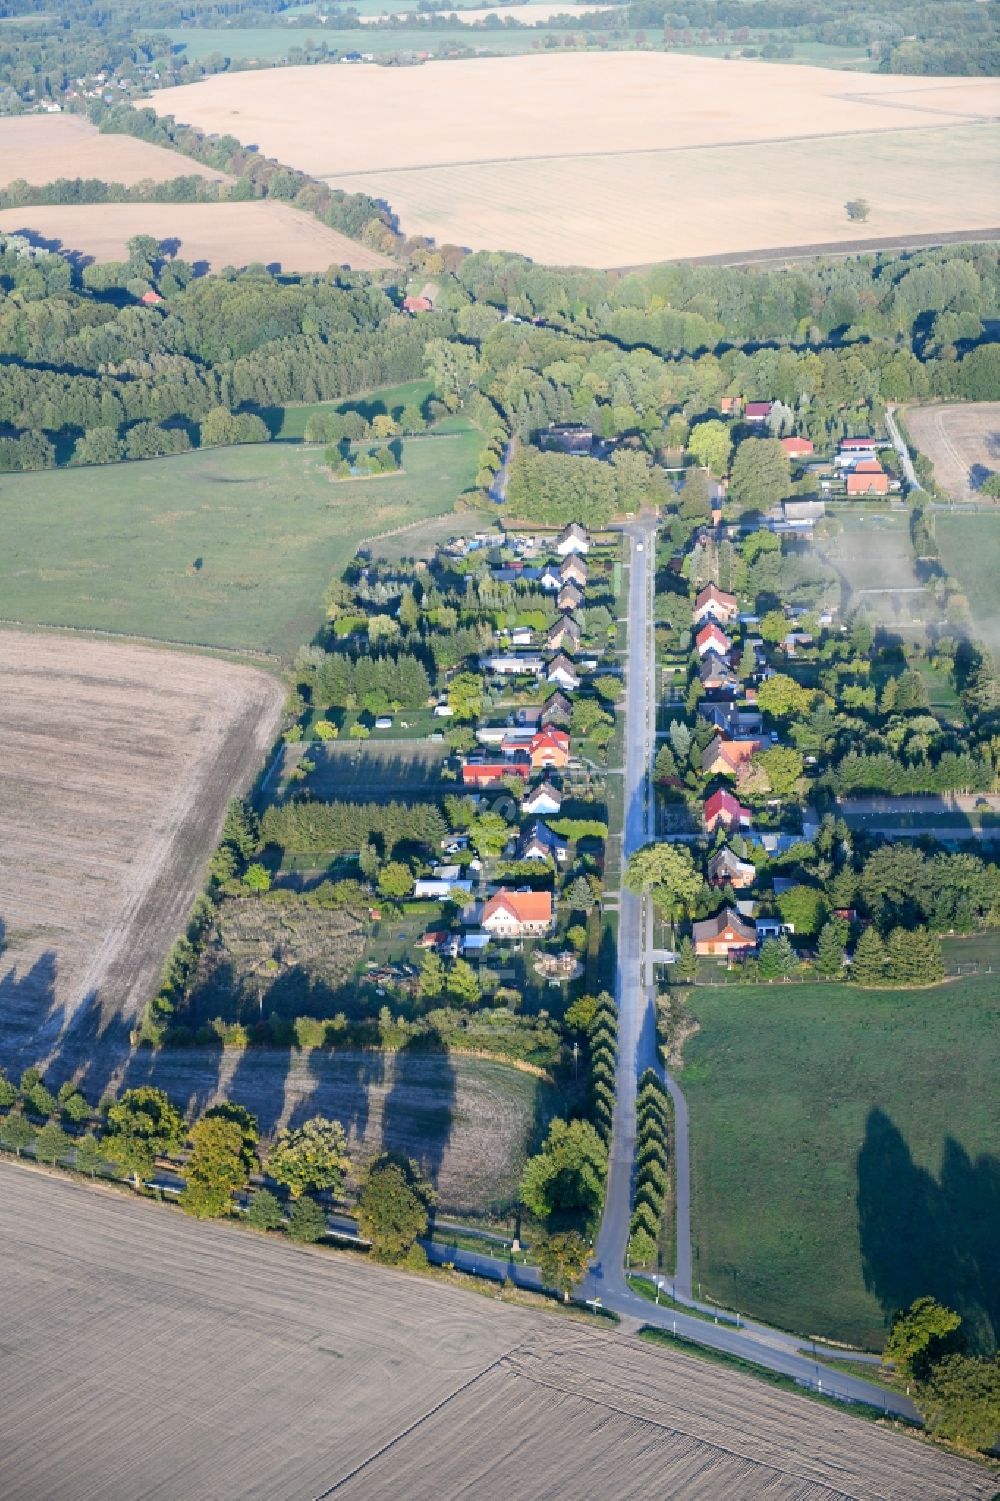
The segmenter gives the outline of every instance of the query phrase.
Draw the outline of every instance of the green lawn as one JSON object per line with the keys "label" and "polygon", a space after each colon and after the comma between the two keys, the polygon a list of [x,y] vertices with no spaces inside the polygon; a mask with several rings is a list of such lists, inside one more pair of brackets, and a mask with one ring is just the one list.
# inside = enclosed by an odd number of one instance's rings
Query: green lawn
{"label": "green lawn", "polygon": [[925,1293],[959,1308],[979,1346],[991,1349],[1000,1334],[1000,992],[995,975],[978,975],[922,992],[871,992],[833,985],[697,989],[690,1004],[701,1028],[686,1046],[682,1083],[691,1108],[694,1275],[705,1296],[796,1331],[878,1348],[891,1312]]}
{"label": "green lawn", "polygon": [[[294,404],[277,409],[280,413],[280,424],[273,436],[279,441],[303,441],[306,424],[310,416],[319,413],[357,411],[369,421],[376,415],[382,413],[398,418],[405,406],[413,404],[422,408],[433,394],[433,384],[426,380],[416,380],[393,387],[382,388],[362,396],[355,396],[340,401]],[[469,430],[469,422],[463,416],[458,427],[454,425],[454,419],[447,419],[436,425],[435,432]]]}
{"label": "green lawn", "polygon": [[993,512],[981,511],[965,514],[959,511],[942,511],[935,513],[934,528],[944,566],[960,585],[968,600],[976,634],[986,642],[1000,660],[1000,617],[997,610],[997,580],[1000,567],[1000,510]]}
{"label": "green lawn", "polygon": [[533,51],[538,40],[552,35],[560,47],[565,33],[544,27],[488,28],[458,25],[445,28],[414,27],[384,28],[370,26],[340,30],[318,25],[313,31],[284,27],[230,28],[177,27],[172,30],[172,42],[185,45],[184,58],[196,62],[214,53],[240,60],[251,58],[272,62],[286,57],[294,47],[302,48],[307,37],[324,41],[331,52],[346,53],[352,51],[382,55],[392,52],[410,51],[439,53],[451,49],[474,49],[497,54],[515,54]]}
{"label": "green lawn", "polygon": [[363,480],[332,482],[320,450],[275,444],[208,450],[161,460],[2,477],[0,485],[4,537],[0,549],[0,613],[6,620],[93,629],[223,648],[260,650],[288,658],[321,624],[323,589],[341,572],[363,538],[443,514],[474,481],[482,436],[473,431],[404,441],[402,474]]}

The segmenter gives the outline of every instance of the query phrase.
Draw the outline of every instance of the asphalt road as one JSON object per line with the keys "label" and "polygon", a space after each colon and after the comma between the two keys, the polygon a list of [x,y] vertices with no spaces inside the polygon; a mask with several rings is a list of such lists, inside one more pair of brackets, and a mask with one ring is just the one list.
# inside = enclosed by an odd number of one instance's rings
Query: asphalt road
{"label": "asphalt road", "polygon": [[[758,1323],[740,1320],[740,1325],[692,1297],[689,1146],[686,1102],[678,1084],[663,1069],[657,1057],[652,962],[651,924],[645,925],[644,900],[622,887],[620,893],[617,983],[619,1014],[619,1050],[606,1202],[591,1269],[580,1291],[588,1299],[598,1298],[605,1307],[709,1347],[750,1360],[828,1394],[849,1401],[862,1401],[909,1418],[918,1416],[910,1402],[849,1374],[820,1369],[814,1356],[802,1353],[811,1342]],[[664,1078],[675,1106],[676,1277],[666,1280],[665,1292],[694,1311],[688,1313],[654,1304],[633,1291],[625,1279],[635,1143],[637,1083],[642,1073],[651,1066]],[[655,830],[651,770],[656,738],[655,643],[654,633],[655,521],[639,520],[624,528],[630,547],[629,632],[626,660],[623,865],[629,854],[653,837]]]}

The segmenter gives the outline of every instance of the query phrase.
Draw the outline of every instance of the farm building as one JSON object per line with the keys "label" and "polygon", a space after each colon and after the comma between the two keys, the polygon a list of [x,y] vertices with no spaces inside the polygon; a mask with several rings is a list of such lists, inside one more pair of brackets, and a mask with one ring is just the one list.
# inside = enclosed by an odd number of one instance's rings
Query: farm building
{"label": "farm building", "polygon": [[593,430],[583,424],[571,423],[553,423],[538,434],[539,446],[546,451],[554,451],[578,455],[589,456],[593,450],[594,436]]}
{"label": "farm building", "polygon": [[751,822],[751,811],[742,805],[734,795],[725,789],[720,789],[713,793],[704,803],[704,818],[706,829],[711,833],[717,826],[731,829],[749,827]]}
{"label": "farm building", "polygon": [[713,583],[704,587],[696,597],[693,610],[693,617],[695,624],[700,624],[710,618],[723,625],[731,623],[737,619],[739,612],[736,596],[721,590]]}
{"label": "farm building", "polygon": [[462,785],[467,788],[486,788],[502,785],[504,778],[512,774],[521,776],[526,781],[530,770],[527,763],[507,761],[488,763],[466,763],[462,768]]}
{"label": "farm building", "polygon": [[586,528],[575,522],[568,524],[558,536],[555,543],[555,551],[562,559],[572,555],[586,555],[589,550],[589,537]]}
{"label": "farm building", "polygon": [[481,920],[482,929],[493,936],[509,938],[544,934],[550,929],[553,917],[551,892],[514,892],[503,888],[485,903]]}
{"label": "farm building", "polygon": [[754,923],[745,921],[737,912],[725,907],[717,916],[693,923],[692,932],[695,951],[699,956],[719,956],[726,957],[734,953],[741,953],[756,946],[757,932]]}
{"label": "farm building", "polygon": [[756,867],[750,862],[741,860],[729,847],[723,847],[710,860],[708,866],[708,875],[709,883],[714,886],[730,886],[737,890],[750,888],[754,883],[756,878]]}
{"label": "farm building", "polygon": [[544,814],[549,815],[559,813],[562,802],[562,793],[548,781],[544,779],[526,795],[522,803],[522,807],[525,812],[532,814]]}

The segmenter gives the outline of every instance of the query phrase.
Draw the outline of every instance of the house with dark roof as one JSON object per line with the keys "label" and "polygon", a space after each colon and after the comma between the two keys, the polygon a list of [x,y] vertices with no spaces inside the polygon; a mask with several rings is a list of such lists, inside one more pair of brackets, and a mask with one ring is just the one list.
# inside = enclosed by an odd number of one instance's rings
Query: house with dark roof
{"label": "house with dark roof", "polygon": [[756,868],[751,862],[742,860],[726,845],[714,854],[708,864],[708,879],[710,884],[718,887],[730,885],[734,890],[747,889],[753,885],[756,879]]}
{"label": "house with dark roof", "polygon": [[556,603],[559,611],[574,611],[580,608],[583,604],[585,596],[582,588],[572,579],[560,585]]}
{"label": "house with dark roof", "polygon": [[572,580],[579,585],[582,589],[586,587],[588,575],[587,566],[581,557],[574,553],[565,557],[559,568],[559,576],[562,583]]}
{"label": "house with dark roof", "polygon": [[557,814],[560,810],[562,802],[562,794],[551,782],[544,780],[526,794],[522,802],[522,811],[532,814],[541,814],[550,815]]}
{"label": "house with dark roof", "polygon": [[578,621],[571,614],[565,614],[550,627],[546,637],[546,646],[549,651],[565,650],[571,652],[577,651],[581,645],[582,632]]}
{"label": "house with dark roof", "polygon": [[592,429],[580,423],[550,423],[548,428],[539,432],[538,437],[539,445],[543,451],[555,451],[575,455],[589,456],[593,450],[594,434]]}
{"label": "house with dark roof", "polygon": [[587,530],[580,523],[572,522],[567,525],[556,539],[554,546],[556,552],[560,557],[565,558],[572,554],[585,555],[589,550],[589,538]]}
{"label": "house with dark roof", "polygon": [[735,691],[738,686],[738,677],[731,667],[715,652],[711,651],[704,656],[699,668],[699,674],[702,685],[706,692],[711,692],[727,689]]}
{"label": "house with dark roof", "polygon": [[731,908],[725,908],[715,916],[693,923],[692,934],[695,951],[699,956],[715,956],[728,957],[733,954],[746,952],[756,947],[757,933],[755,923],[744,920],[740,914]]}
{"label": "house with dark roof", "polygon": [[552,724],[566,726],[571,722],[572,714],[572,704],[568,697],[557,689],[546,701],[542,707],[539,719],[539,723],[542,728]]}
{"label": "house with dark roof", "polygon": [[542,819],[535,819],[524,830],[517,841],[516,856],[519,860],[542,860],[550,858],[562,864],[567,860],[568,840],[556,834]]}
{"label": "house with dark roof", "polygon": [[581,681],[571,661],[564,654],[560,653],[550,661],[546,670],[547,681],[556,683],[561,687],[570,691],[574,691],[579,688]]}

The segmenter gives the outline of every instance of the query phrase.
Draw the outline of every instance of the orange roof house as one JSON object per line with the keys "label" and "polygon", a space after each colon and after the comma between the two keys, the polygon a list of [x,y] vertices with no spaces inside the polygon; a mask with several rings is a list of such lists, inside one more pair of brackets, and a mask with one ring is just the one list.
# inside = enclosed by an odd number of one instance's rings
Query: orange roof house
{"label": "orange roof house", "polygon": [[749,762],[763,743],[757,740],[727,740],[718,734],[703,752],[701,765],[703,774],[707,776],[721,775],[735,776],[742,766]]}
{"label": "orange roof house", "polygon": [[890,481],[888,476],[877,459],[862,459],[848,471],[846,478],[847,495],[861,495],[872,494],[885,495],[889,492]]}
{"label": "orange roof house", "polygon": [[781,444],[786,454],[791,458],[805,457],[814,454],[814,445],[810,440],[795,436],[781,438]]}
{"label": "orange roof house", "polygon": [[735,595],[720,590],[715,584],[711,583],[703,588],[696,597],[693,610],[693,620],[699,625],[708,618],[712,618],[725,625],[735,620],[738,615],[738,603]]}
{"label": "orange roof house", "polygon": [[742,952],[756,947],[757,936],[755,924],[746,922],[733,910],[725,908],[717,916],[693,923],[692,934],[696,954],[707,956],[728,956],[734,952]]}
{"label": "orange roof house", "polygon": [[514,892],[502,888],[484,904],[480,927],[496,937],[518,937],[534,934],[545,934],[551,926],[553,916],[551,892]]}
{"label": "orange roof house", "polygon": [[527,747],[532,769],[564,768],[568,764],[570,753],[570,736],[566,731],[553,725],[548,725],[533,736]]}

